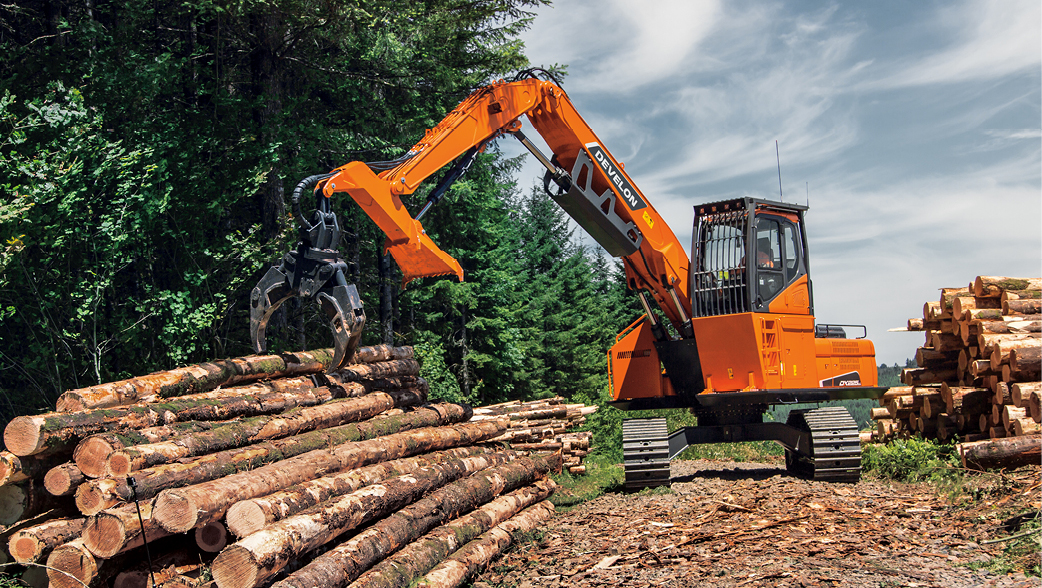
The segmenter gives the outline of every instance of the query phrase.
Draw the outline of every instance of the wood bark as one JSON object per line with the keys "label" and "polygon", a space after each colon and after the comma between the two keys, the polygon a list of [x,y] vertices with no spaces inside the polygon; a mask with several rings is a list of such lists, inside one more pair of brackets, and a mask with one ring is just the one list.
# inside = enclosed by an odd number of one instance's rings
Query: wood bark
{"label": "wood bark", "polygon": [[0,451],[0,486],[9,484],[42,479],[50,469],[66,461],[63,455],[48,455],[36,457],[20,457],[8,451]]}
{"label": "wood bark", "polygon": [[[476,511],[445,524],[405,545],[401,551],[386,558],[358,577],[351,585],[357,588],[370,587],[408,586],[463,545],[499,524],[508,520],[524,509],[545,499],[550,490],[527,489],[525,500],[496,500]],[[345,586],[357,572],[337,578],[336,586]],[[337,566],[339,562],[329,561],[334,558],[320,557],[318,563]],[[284,588],[297,588],[302,585],[299,581],[293,584],[287,584]],[[365,569],[354,566],[347,569],[360,572]]]}
{"label": "wood bark", "polygon": [[938,384],[950,380],[957,379],[957,370],[953,368],[937,371],[933,371],[923,368],[916,368],[914,369],[904,369],[902,373],[902,382],[907,386],[919,386],[929,384]]}
{"label": "wood bark", "polygon": [[494,455],[477,456],[435,464],[412,473],[358,490],[268,526],[228,547],[214,560],[211,569],[219,588],[252,588],[284,568],[290,560],[320,546],[361,525],[385,516],[414,502],[430,491],[492,465],[497,460]]}
{"label": "wood bark", "polygon": [[942,352],[949,352],[954,351],[956,352],[964,347],[961,337],[957,335],[933,331],[931,337],[931,347],[937,351]]}
{"label": "wood bark", "polygon": [[1016,436],[1020,436],[1031,435],[1040,432],[1040,425],[1028,417],[1014,419],[1012,422],[1014,431]]}
{"label": "wood bark", "polygon": [[952,301],[953,316],[958,317],[963,316],[964,312],[973,309],[1001,309],[1001,301],[996,298],[967,296],[965,297],[957,297]]}
{"label": "wood bark", "polygon": [[1034,299],[1022,299],[1020,300],[1009,300],[1002,302],[1002,314],[1007,315],[1017,314],[1020,315],[1036,315],[1042,313],[1042,300]]}
{"label": "wood bark", "polygon": [[57,402],[57,411],[62,412],[74,412],[94,408],[104,408],[137,403],[149,397],[166,398],[213,390],[219,387],[256,380],[322,372],[332,362],[332,349],[326,349],[309,352],[285,353],[278,355],[250,356],[194,365],[67,392],[61,395]]}
{"label": "wood bark", "polygon": [[46,490],[53,496],[70,496],[74,494],[79,485],[87,479],[75,464],[71,463],[67,463],[55,467],[48,471],[44,477],[43,483]]}
{"label": "wood bark", "polygon": [[998,297],[1006,290],[1037,290],[1042,289],[1042,279],[1036,278],[1018,278],[994,276],[978,276],[973,283],[973,292],[975,296],[982,297]]}
{"label": "wood bark", "polygon": [[108,409],[96,409],[71,413],[56,412],[33,416],[18,416],[10,422],[4,432],[4,442],[9,451],[20,456],[39,454],[46,450],[70,453],[77,442],[93,434],[125,428],[137,429],[187,420],[225,420],[233,418],[282,412],[294,407],[320,404],[335,397],[329,388],[322,387],[296,392],[269,392],[224,398],[194,399],[177,399],[161,403],[127,406]]}
{"label": "wood bark", "polygon": [[135,504],[126,504],[106,510],[88,518],[82,533],[83,545],[90,553],[99,558],[109,558],[143,545],[146,539],[149,543],[171,534],[160,527],[153,517],[153,504],[144,500],[140,505],[140,520]]}
{"label": "wood bark", "polygon": [[134,471],[128,477],[100,478],[81,484],[76,493],[76,504],[82,513],[89,516],[117,504],[131,500],[133,495],[127,479],[132,477],[137,484],[137,499],[147,499],[157,495],[162,490],[211,481],[239,472],[304,454],[317,449],[386,436],[401,431],[439,426],[465,420],[470,416],[469,409],[459,405],[446,404],[428,408],[420,408],[400,416],[349,424],[228,450],[198,457],[186,463],[165,464]]}
{"label": "wood bark", "polygon": [[[337,400],[316,406],[295,408],[283,414],[254,417],[202,432],[189,434],[158,443],[128,447],[112,453],[107,460],[107,476],[126,476],[131,472],[189,457],[203,455],[286,437],[369,419],[391,408],[416,406],[426,401],[425,392],[419,388],[387,392],[374,392],[359,398]],[[344,439],[360,440],[364,437]]]}
{"label": "wood bark", "polygon": [[1016,468],[1025,465],[1037,465],[1042,459],[1042,436],[1025,436],[968,443],[962,443],[957,446],[965,468],[982,470],[1000,468]]}
{"label": "wood bark", "polygon": [[1010,366],[1012,370],[1020,372],[1038,372],[1042,366],[1042,345],[1030,346],[1011,350],[1010,355]]}
{"label": "wood bark", "polygon": [[321,449],[250,471],[231,475],[205,483],[178,489],[164,490],[155,500],[157,521],[170,532],[183,532],[209,521],[218,519],[236,502],[273,493],[326,474],[433,451],[474,444],[496,436],[506,430],[504,421],[486,421],[443,427],[429,428],[395,434],[379,439],[349,443],[327,449]]}
{"label": "wood bark", "polygon": [[878,407],[872,409],[871,414],[871,418],[874,420],[887,419],[891,416],[888,410],[884,407]]}
{"label": "wood bark", "polygon": [[885,393],[881,399],[884,403],[898,396],[910,396],[914,394],[914,387],[907,386],[905,387],[892,387]]}
{"label": "wood bark", "polygon": [[444,450],[409,458],[393,460],[314,479],[268,495],[237,502],[229,508],[225,517],[229,530],[237,537],[245,537],[270,524],[319,504],[324,501],[394,477],[407,474],[441,461],[463,458],[494,451],[490,448],[467,447]]}
{"label": "wood bark", "polygon": [[[132,446],[162,442],[191,433],[205,431],[228,424],[234,421],[185,421],[139,429],[128,429],[92,435],[79,443],[74,451],[73,458],[84,474],[93,478],[105,476],[109,456],[116,451]],[[287,379],[224,390],[243,391],[251,390],[288,393],[289,392],[328,394],[319,398],[323,403],[336,398],[356,398],[367,394],[374,390],[393,391],[409,388],[420,388],[426,391],[428,386],[422,378],[403,376],[363,382],[334,382],[332,387],[314,389],[311,378]],[[185,397],[180,399],[199,399],[204,396],[208,399],[220,398],[219,392]],[[305,402],[297,406],[310,406],[318,404]]]}
{"label": "wood bark", "polygon": [[939,300],[939,304],[940,308],[947,312],[951,311],[953,306],[954,300],[960,296],[970,296],[972,294],[968,288],[941,288],[941,294]]}
{"label": "wood bark", "polygon": [[41,524],[17,531],[11,537],[8,544],[8,550],[13,559],[22,564],[38,562],[46,556],[57,546],[79,537],[86,522],[86,518],[61,518],[50,520]]}
{"label": "wood bark", "polygon": [[[308,588],[312,586],[344,587],[374,565],[400,549],[395,561],[408,560],[415,541],[438,525],[444,525],[429,534],[424,540],[433,535],[454,534],[458,529],[465,533],[476,528],[484,530],[507,519],[518,511],[549,497],[555,486],[548,478],[523,487],[497,498],[492,494],[499,481],[491,479],[488,471],[479,473],[455,483],[373,525],[344,543],[320,556],[307,565],[276,584],[271,588]],[[506,471],[512,485],[523,479]],[[445,525],[449,520],[478,507],[482,507]],[[480,484],[481,477],[492,483]],[[533,477],[525,471],[523,478]],[[469,489],[462,485],[469,481]],[[512,489],[509,484],[504,491]]]}
{"label": "wood bark", "polygon": [[500,524],[464,546],[432,569],[416,584],[416,588],[455,588],[461,585],[504,551],[512,542],[516,533],[533,531],[554,515],[554,507],[550,502],[544,501],[529,508],[505,522]]}
{"label": "wood bark", "polygon": [[[1012,334],[1035,333],[1042,331],[1042,321],[1038,320],[1017,320],[1015,321],[981,321],[975,325],[971,323],[966,323],[969,328],[975,327],[978,335],[983,333],[992,334]],[[1015,317],[1019,319],[1024,317]]]}
{"label": "wood bark", "polygon": [[992,392],[983,388],[961,387],[951,388],[951,392],[946,400],[945,411],[949,414],[980,412],[984,410],[990,402],[993,396]]}
{"label": "wood bark", "polygon": [[1012,421],[1018,419],[1027,417],[1027,413],[1026,409],[1016,407],[1012,405],[1004,405],[1002,412],[1002,423],[1009,431],[1012,427]]}
{"label": "wood bark", "polygon": [[1011,385],[1011,393],[1014,406],[1023,408],[1027,407],[1032,393],[1037,391],[1042,390],[1042,382],[1024,382],[1020,383],[1015,383]]}

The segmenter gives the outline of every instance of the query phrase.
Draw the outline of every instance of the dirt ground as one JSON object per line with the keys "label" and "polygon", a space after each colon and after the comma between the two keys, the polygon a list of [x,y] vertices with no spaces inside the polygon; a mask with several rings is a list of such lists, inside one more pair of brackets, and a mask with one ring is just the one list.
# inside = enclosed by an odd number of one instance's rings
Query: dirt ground
{"label": "dirt ground", "polygon": [[789,477],[783,465],[705,461],[677,461],[672,465],[672,492],[610,493],[561,513],[533,541],[521,543],[474,582],[474,588],[588,586],[684,587],[688,586],[855,587],[1040,587],[1040,578],[990,572],[976,566],[1002,553],[1003,543],[988,545],[981,541],[1015,534],[1002,522],[1013,515],[1040,509],[1040,468],[1031,468],[987,479],[958,501],[937,494],[935,487],[864,480],[857,484],[830,484]]}

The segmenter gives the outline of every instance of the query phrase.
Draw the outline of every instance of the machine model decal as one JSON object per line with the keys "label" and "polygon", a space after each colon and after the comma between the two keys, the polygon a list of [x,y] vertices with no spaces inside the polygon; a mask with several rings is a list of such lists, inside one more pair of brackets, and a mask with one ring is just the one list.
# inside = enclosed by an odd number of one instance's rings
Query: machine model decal
{"label": "machine model decal", "polygon": [[618,169],[614,165],[603,148],[598,143],[590,143],[585,146],[589,152],[608,178],[614,185],[616,190],[622,197],[631,210],[639,210],[647,207],[647,205],[635,189]]}
{"label": "machine model decal", "polygon": [[819,381],[821,387],[834,387],[857,386],[861,386],[861,378],[859,372],[856,371],[843,374],[830,378]]}

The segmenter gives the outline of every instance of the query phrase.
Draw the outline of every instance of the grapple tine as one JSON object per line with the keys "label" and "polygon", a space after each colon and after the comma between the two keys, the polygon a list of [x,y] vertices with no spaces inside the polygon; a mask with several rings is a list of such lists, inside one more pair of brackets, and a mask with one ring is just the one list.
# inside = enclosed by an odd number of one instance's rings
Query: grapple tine
{"label": "grapple tine", "polygon": [[353,357],[357,348],[366,319],[360,298],[355,285],[337,285],[327,291],[320,291],[315,297],[328,319],[332,329],[334,338],[334,355],[332,363],[326,369],[327,373],[335,371],[348,364]]}
{"label": "grapple tine", "polygon": [[292,288],[288,277],[277,267],[271,267],[257,284],[251,292],[250,329],[253,348],[256,353],[264,353],[266,349],[266,339],[265,334],[267,324],[275,310],[286,300],[296,295],[296,290]]}

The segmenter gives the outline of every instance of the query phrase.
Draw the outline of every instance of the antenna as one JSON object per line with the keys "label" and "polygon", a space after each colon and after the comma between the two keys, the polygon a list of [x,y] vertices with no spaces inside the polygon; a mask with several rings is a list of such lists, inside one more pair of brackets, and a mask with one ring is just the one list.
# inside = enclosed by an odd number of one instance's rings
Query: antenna
{"label": "antenna", "polygon": [[776,139],[776,153],[778,165],[779,189],[779,195],[781,200],[784,201],[782,190],[781,170],[780,165],[780,150],[778,145],[778,141]]}
{"label": "antenna", "polygon": [[806,205],[809,209],[809,182],[810,181],[806,182]]}

